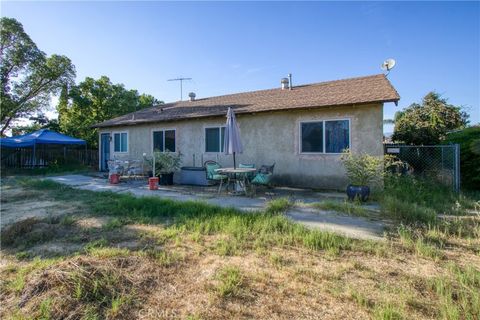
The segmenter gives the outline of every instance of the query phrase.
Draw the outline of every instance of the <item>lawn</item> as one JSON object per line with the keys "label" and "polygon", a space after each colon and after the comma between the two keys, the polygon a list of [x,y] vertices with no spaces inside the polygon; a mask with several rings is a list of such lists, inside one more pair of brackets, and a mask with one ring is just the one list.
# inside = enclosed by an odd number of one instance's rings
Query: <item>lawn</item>
{"label": "lawn", "polygon": [[[480,315],[480,205],[478,194],[455,195],[444,189],[413,181],[388,181],[384,192],[376,196],[381,204],[381,214],[395,221],[384,241],[353,240],[340,235],[306,228],[290,221],[282,214],[291,205],[285,198],[272,201],[264,212],[246,213],[195,202],[182,203],[154,198],[76,190],[53,182],[30,179],[3,179],[2,184],[2,217],[11,217],[27,207],[36,213],[36,218],[23,219],[2,229],[0,317],[17,319],[124,319],[128,318],[157,319],[293,318],[328,319],[478,319]],[[353,204],[322,203],[318,207],[336,210],[345,209],[349,215],[364,215],[365,211]]]}

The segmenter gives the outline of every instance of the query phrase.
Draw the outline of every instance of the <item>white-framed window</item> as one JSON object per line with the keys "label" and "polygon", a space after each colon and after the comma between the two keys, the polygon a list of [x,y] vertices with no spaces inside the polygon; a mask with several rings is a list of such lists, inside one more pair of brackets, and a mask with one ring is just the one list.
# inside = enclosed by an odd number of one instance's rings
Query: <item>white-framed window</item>
{"label": "white-framed window", "polygon": [[225,127],[207,127],[209,128],[205,128],[205,152],[209,152],[213,153],[224,152],[224,143]]}
{"label": "white-framed window", "polygon": [[157,151],[164,152],[168,151],[172,152],[176,152],[176,130],[174,129],[168,129],[164,130],[156,130],[152,131],[153,147],[153,151]]}
{"label": "white-framed window", "polygon": [[300,153],[307,154],[325,153],[330,154],[339,154],[345,149],[350,149],[350,119],[336,119],[334,120],[324,120],[300,122]]}
{"label": "white-framed window", "polygon": [[113,135],[114,152],[117,153],[124,153],[128,152],[128,132],[114,132]]}

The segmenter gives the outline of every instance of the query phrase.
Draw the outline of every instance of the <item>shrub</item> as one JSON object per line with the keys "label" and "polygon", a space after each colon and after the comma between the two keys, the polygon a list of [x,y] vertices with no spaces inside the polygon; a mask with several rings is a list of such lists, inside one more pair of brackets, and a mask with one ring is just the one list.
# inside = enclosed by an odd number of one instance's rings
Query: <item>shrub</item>
{"label": "shrub", "polygon": [[341,159],[345,167],[347,176],[349,180],[352,185],[362,186],[366,186],[372,183],[379,183],[383,175],[383,162],[382,158],[373,156],[366,154],[353,154],[348,150],[343,152]]}
{"label": "shrub", "polygon": [[480,125],[477,125],[464,129],[460,131],[448,134],[445,143],[456,143],[460,144],[460,170],[462,187],[472,189],[480,190]]}

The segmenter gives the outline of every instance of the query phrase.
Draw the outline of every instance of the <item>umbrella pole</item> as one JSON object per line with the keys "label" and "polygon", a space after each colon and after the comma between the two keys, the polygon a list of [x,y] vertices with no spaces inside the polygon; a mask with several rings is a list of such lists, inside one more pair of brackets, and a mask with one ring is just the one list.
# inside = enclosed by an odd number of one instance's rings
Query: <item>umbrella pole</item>
{"label": "umbrella pole", "polygon": [[233,156],[234,166],[234,170],[236,167],[236,161],[235,156],[235,152],[233,152]]}

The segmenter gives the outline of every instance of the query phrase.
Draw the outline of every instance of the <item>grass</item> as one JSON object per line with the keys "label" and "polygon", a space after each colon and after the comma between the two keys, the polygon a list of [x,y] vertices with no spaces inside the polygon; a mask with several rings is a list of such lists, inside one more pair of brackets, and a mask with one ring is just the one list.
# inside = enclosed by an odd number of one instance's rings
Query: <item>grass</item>
{"label": "grass", "polygon": [[[83,216],[94,215],[107,222],[100,228],[83,227],[82,217],[58,219],[57,226],[64,226],[83,239],[77,252],[55,260],[34,258],[29,246],[20,248],[7,244],[10,265],[2,270],[1,290],[9,300],[0,297],[0,302],[8,303],[9,314],[18,318],[66,318],[91,319],[135,317],[141,309],[174,310],[177,318],[261,318],[297,315],[307,318],[320,317],[325,309],[339,317],[355,314],[360,318],[385,319],[428,318],[453,319],[475,319],[479,317],[480,272],[474,263],[478,260],[479,219],[459,216],[475,207],[475,201],[463,195],[453,196],[459,204],[451,207],[455,214],[451,219],[437,218],[436,205],[415,194],[409,204],[407,195],[391,205],[395,208],[408,203],[394,219],[397,224],[386,242],[356,240],[332,233],[309,229],[291,222],[284,214],[292,204],[287,198],[270,201],[265,211],[247,214],[233,209],[214,206],[199,202],[178,202],[151,197],[137,198],[126,194],[100,193],[74,189],[54,182],[20,179],[18,183],[31,192],[35,189],[51,201],[65,202],[74,199]],[[361,215],[362,207],[354,203],[322,203],[325,208],[334,206],[353,215]],[[11,232],[9,238],[27,239],[38,223],[27,223]],[[385,197],[396,197],[387,186],[385,193],[379,197],[385,211]],[[126,239],[133,239],[134,245],[120,246]],[[428,218],[429,209],[435,213],[435,219]],[[407,213],[415,205],[419,208],[417,212]],[[19,300],[28,302],[18,310]],[[121,228],[126,224],[133,228]]]}
{"label": "grass", "polygon": [[464,215],[469,214],[473,211],[480,212],[480,194],[472,193],[462,194],[464,193],[457,194],[447,187],[432,181],[417,179],[408,177],[390,177],[386,179],[384,190],[379,198],[383,215],[405,223],[418,223],[431,224],[436,223],[438,219],[438,215]]}
{"label": "grass", "polygon": [[368,217],[370,216],[369,211],[358,203],[354,203],[347,201],[343,201],[326,200],[319,202],[310,204],[313,207],[321,210],[334,211],[353,216]]}
{"label": "grass", "polygon": [[[96,192],[81,190],[76,190],[56,182],[45,180],[24,180],[23,184],[30,188],[49,190],[51,195],[57,200],[70,199],[74,197],[88,205],[91,211],[97,214],[108,215],[118,219],[128,219],[143,223],[154,223],[171,221],[167,232],[176,233],[181,232],[196,233],[202,235],[224,234],[233,238],[239,247],[258,238],[263,246],[280,245],[300,245],[313,250],[332,250],[337,251],[351,249],[358,241],[333,233],[310,229],[294,223],[281,214],[291,205],[287,198],[278,199],[270,202],[265,211],[257,214],[245,214],[237,209],[220,207],[198,202],[178,202],[171,200],[154,197],[145,197],[139,198],[126,194],[116,194],[108,192]],[[162,233],[159,237],[168,236]],[[361,250],[361,244],[357,247]]]}
{"label": "grass", "polygon": [[219,282],[215,287],[215,291],[218,296],[222,298],[231,297],[237,297],[241,295],[244,284],[244,277],[241,272],[239,268],[234,266],[226,266],[216,272],[215,279]]}
{"label": "grass", "polygon": [[471,266],[465,268],[461,268],[455,265],[450,265],[450,276],[437,277],[430,280],[429,285],[433,292],[438,296],[441,301],[440,315],[444,319],[478,319],[480,316],[480,271]]}

